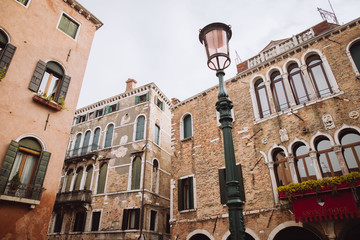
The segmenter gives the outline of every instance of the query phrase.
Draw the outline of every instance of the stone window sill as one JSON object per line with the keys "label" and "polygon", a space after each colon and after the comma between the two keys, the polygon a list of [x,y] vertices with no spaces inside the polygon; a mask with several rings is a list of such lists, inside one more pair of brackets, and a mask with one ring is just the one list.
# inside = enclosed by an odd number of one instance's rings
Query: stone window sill
{"label": "stone window sill", "polygon": [[194,212],[197,210],[195,209],[185,209],[187,210],[183,210],[179,211],[179,213],[183,213]]}
{"label": "stone window sill", "polygon": [[36,95],[33,96],[33,101],[38,103],[51,109],[55,111],[59,111],[62,110],[62,107],[53,101],[48,101],[40,96]]}
{"label": "stone window sill", "polygon": [[182,141],[180,142],[184,142],[189,141],[193,139],[193,136],[188,137],[180,140]]}
{"label": "stone window sill", "polygon": [[20,197],[4,195],[0,195],[0,200],[15,202],[27,204],[31,205],[30,206],[30,208],[35,208],[36,205],[40,204],[40,201],[38,200],[29,199],[25,198],[20,198]]}

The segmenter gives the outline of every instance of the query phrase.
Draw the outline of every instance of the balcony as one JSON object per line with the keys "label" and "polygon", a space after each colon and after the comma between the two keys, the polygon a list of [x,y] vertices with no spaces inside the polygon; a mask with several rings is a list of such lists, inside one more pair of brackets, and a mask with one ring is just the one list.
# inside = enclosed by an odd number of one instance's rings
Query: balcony
{"label": "balcony", "polygon": [[76,162],[85,158],[88,159],[94,158],[95,159],[97,155],[97,151],[99,148],[99,146],[94,144],[85,147],[73,149],[69,151],[66,153],[65,162]]}
{"label": "balcony", "polygon": [[91,198],[92,192],[89,190],[81,190],[79,191],[74,191],[70,192],[58,193],[56,197],[55,205],[59,206],[60,205],[68,205],[77,204],[81,205],[86,204],[90,204],[91,202]]}
{"label": "balcony", "polygon": [[16,186],[15,186],[9,182],[11,181],[5,181],[0,182],[0,189],[4,189],[0,194],[0,200],[5,200],[9,201],[26,203],[31,204],[39,204],[42,193],[45,189],[41,187],[35,186],[32,184],[16,184]]}

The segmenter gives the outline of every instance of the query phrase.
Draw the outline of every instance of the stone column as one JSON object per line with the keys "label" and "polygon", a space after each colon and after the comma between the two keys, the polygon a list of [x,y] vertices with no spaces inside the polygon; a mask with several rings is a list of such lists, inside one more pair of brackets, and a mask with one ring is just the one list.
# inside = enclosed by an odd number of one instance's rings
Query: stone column
{"label": "stone column", "polygon": [[304,79],[307,85],[311,95],[311,99],[315,99],[319,98],[317,96],[315,87],[312,82],[310,76],[308,72],[307,67],[306,65],[302,65],[301,67],[300,65],[300,68],[303,73]]}
{"label": "stone column", "polygon": [[298,179],[295,166],[295,157],[291,154],[289,154],[289,156],[287,158],[288,163],[292,178],[292,182],[297,183],[298,183]]}
{"label": "stone column", "polygon": [[274,196],[275,204],[279,204],[279,200],[277,188],[277,184],[274,170],[274,163],[272,162],[268,162],[270,163],[267,163],[269,169],[270,175],[273,191]]}
{"label": "stone column", "polygon": [[275,113],[277,112],[275,106],[275,102],[273,98],[273,95],[271,89],[271,85],[270,87],[271,83],[270,80],[266,79],[264,83],[265,83],[265,85],[268,97],[270,107],[271,111],[271,113]]}
{"label": "stone column", "polygon": [[322,175],[321,170],[317,157],[317,152],[315,151],[311,151],[310,150],[309,155],[311,159],[315,170],[316,178],[318,179],[322,179]]}
{"label": "stone column", "polygon": [[340,167],[343,174],[344,175],[349,174],[349,171],[347,166],[346,161],[343,154],[342,150],[342,146],[340,145],[335,145],[337,146],[333,146],[332,148],[336,155],[339,162]]}
{"label": "stone column", "polygon": [[296,104],[296,103],[293,93],[291,89],[290,83],[288,77],[288,73],[283,73],[282,76],[283,82],[285,86],[286,94],[287,92],[288,99],[290,103],[290,106],[295,106]]}
{"label": "stone column", "polygon": [[253,104],[253,110],[255,118],[256,119],[260,119],[259,111],[259,107],[257,101],[255,91],[255,89],[251,87],[250,90],[251,99]]}

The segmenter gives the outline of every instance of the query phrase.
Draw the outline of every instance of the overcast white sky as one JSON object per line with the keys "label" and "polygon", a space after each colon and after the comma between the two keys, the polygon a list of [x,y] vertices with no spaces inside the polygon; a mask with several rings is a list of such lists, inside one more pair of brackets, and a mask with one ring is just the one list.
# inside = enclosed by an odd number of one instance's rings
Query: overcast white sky
{"label": "overcast white sky", "polygon": [[[198,39],[199,29],[213,22],[222,22],[232,26],[232,38],[230,42],[230,52],[232,63],[229,68],[225,70],[225,80],[236,76],[235,49],[243,61],[255,55],[271,41],[290,37],[322,21],[317,7],[327,10],[331,10],[328,0],[200,0],[77,0],[105,24],[96,32],[89,59],[78,104],[79,108],[103,99],[116,95],[125,91],[125,81],[129,78],[136,79],[138,86],[153,82],[162,90],[169,99],[173,97],[184,100],[200,92],[217,84],[218,80],[214,72],[207,67],[205,52]],[[331,2],[340,24],[346,23],[360,16],[360,0],[332,0]]]}

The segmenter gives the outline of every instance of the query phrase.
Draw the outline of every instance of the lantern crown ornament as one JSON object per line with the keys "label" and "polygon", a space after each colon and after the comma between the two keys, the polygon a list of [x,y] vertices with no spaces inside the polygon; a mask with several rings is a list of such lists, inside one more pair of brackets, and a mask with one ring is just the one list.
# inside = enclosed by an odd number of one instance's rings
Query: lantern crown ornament
{"label": "lantern crown ornament", "polygon": [[230,65],[231,61],[229,55],[229,45],[228,43],[232,35],[231,26],[219,22],[215,22],[217,23],[212,23],[206,26],[202,29],[200,29],[199,38],[200,42],[204,45],[207,57],[207,64],[210,69],[218,71],[226,69]]}

